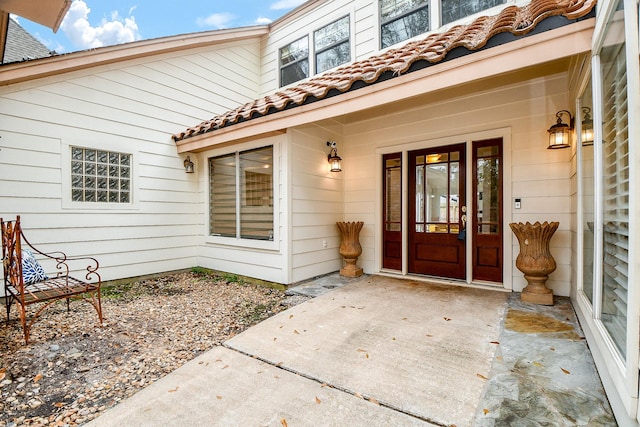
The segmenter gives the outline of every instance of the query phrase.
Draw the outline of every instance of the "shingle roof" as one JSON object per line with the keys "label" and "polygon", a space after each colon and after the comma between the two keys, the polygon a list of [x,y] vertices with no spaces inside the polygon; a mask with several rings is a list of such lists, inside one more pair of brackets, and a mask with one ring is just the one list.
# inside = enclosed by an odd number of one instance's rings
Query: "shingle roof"
{"label": "shingle roof", "polygon": [[178,141],[217,130],[228,126],[339,94],[413,71],[412,66],[421,61],[426,61],[430,64],[441,62],[453,49],[460,48],[475,51],[485,47],[491,38],[500,34],[510,34],[517,37],[525,35],[533,31],[540,22],[549,17],[562,16],[569,20],[576,20],[587,16],[594,8],[598,0],[533,0],[525,6],[511,6],[504,9],[496,16],[481,16],[468,25],[455,26],[442,33],[432,34],[422,40],[407,43],[401,47],[389,50],[375,56],[341,67],[265,97],[246,104],[199,124],[173,136],[174,141]]}
{"label": "shingle roof", "polygon": [[2,64],[5,64],[52,56],[52,54],[48,48],[20,26],[17,22],[10,18],[8,24],[6,43],[4,55],[2,59]]}

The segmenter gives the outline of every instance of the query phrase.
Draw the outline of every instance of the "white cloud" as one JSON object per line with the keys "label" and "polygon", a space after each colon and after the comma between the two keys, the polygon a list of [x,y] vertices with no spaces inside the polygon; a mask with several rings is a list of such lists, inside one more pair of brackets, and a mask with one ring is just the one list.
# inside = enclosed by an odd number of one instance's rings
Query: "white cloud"
{"label": "white cloud", "polygon": [[212,27],[217,29],[226,28],[228,23],[232,21],[236,17],[231,14],[227,13],[214,13],[205,18],[198,18],[196,21],[197,25],[204,27]]}
{"label": "white cloud", "polygon": [[266,25],[271,23],[273,21],[269,18],[264,17],[260,17],[256,19],[256,24],[262,25]]}
{"label": "white cloud", "polygon": [[304,3],[307,0],[280,0],[270,5],[270,9],[272,10],[276,10],[289,9],[294,8]]}
{"label": "white cloud", "polygon": [[[83,49],[93,48],[135,41],[141,39],[137,24],[133,15],[125,18],[121,18],[117,11],[112,12],[110,22],[103,18],[98,26],[92,26],[89,21],[89,14],[91,10],[83,0],[77,0],[72,2],[71,6],[60,27],[65,34],[76,47]],[[130,12],[134,10],[133,7]]]}

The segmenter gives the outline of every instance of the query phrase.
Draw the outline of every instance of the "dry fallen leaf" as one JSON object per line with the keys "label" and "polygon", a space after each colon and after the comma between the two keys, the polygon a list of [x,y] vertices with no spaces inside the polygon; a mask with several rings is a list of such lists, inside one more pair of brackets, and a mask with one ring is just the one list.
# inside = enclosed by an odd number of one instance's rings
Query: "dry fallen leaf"
{"label": "dry fallen leaf", "polygon": [[426,334],[426,337],[432,337],[434,336],[430,334]]}
{"label": "dry fallen leaf", "polygon": [[219,400],[223,399],[222,398],[222,396],[218,395],[215,397]]}
{"label": "dry fallen leaf", "polygon": [[316,395],[315,399],[317,404],[320,404],[321,402],[321,401]]}
{"label": "dry fallen leaf", "polygon": [[562,372],[566,374],[570,374],[570,371],[567,370],[563,368],[561,368]]}
{"label": "dry fallen leaf", "polygon": [[492,341],[489,343],[493,344],[497,344],[495,345],[501,344],[497,341]]}
{"label": "dry fallen leaf", "polygon": [[299,333],[298,331],[294,329],[294,333],[296,334],[300,334]]}
{"label": "dry fallen leaf", "polygon": [[36,383],[43,378],[43,375],[40,373],[38,373],[34,378],[33,382]]}
{"label": "dry fallen leaf", "polygon": [[294,316],[292,313],[289,317],[289,319],[293,318]]}
{"label": "dry fallen leaf", "polygon": [[366,358],[369,358],[369,354],[367,352],[365,355]]}
{"label": "dry fallen leaf", "polygon": [[552,351],[555,351],[555,348],[554,347],[550,347],[551,352]]}
{"label": "dry fallen leaf", "polygon": [[452,319],[450,318],[444,317],[445,322],[446,321],[450,321]]}
{"label": "dry fallen leaf", "polygon": [[360,393],[356,392],[354,395],[355,397],[363,399],[363,397]]}
{"label": "dry fallen leaf", "polygon": [[179,386],[177,386],[173,389],[168,390],[168,392],[173,393],[171,392],[176,392],[179,388]]}
{"label": "dry fallen leaf", "polygon": [[533,365],[539,367],[543,367],[544,365],[538,362],[533,362]]}
{"label": "dry fallen leaf", "polygon": [[6,374],[5,372],[0,372],[0,381],[4,379],[5,378]]}
{"label": "dry fallen leaf", "polygon": [[366,350],[362,349],[357,349],[358,352],[366,352]]}
{"label": "dry fallen leaf", "polygon": [[484,415],[488,414],[490,411],[487,409],[483,409],[483,411]]}
{"label": "dry fallen leaf", "polygon": [[477,376],[482,379],[487,380],[488,378],[481,374],[477,373]]}
{"label": "dry fallen leaf", "polygon": [[287,421],[285,419],[281,419],[281,425],[284,427],[288,427]]}
{"label": "dry fallen leaf", "polygon": [[373,403],[374,404],[379,406],[380,404],[377,400],[373,398],[369,398],[369,402]]}
{"label": "dry fallen leaf", "polygon": [[62,402],[57,402],[53,405],[57,408],[61,408],[65,406],[66,405]]}

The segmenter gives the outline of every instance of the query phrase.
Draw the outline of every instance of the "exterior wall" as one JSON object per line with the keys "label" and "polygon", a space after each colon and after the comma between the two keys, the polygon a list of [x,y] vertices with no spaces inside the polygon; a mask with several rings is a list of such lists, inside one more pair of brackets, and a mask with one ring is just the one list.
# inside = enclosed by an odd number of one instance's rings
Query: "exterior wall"
{"label": "exterior wall", "polygon": [[339,254],[340,234],[335,222],[344,220],[344,211],[343,172],[329,172],[327,157],[329,150],[325,142],[333,140],[338,141],[338,151],[340,155],[341,126],[324,126],[320,124],[296,128],[291,133],[291,251],[291,283],[339,270],[342,266],[342,260]]}
{"label": "exterior wall", "polygon": [[[141,59],[0,87],[0,216],[8,220],[20,213],[27,238],[45,250],[61,250],[71,255],[93,255],[99,260],[104,280],[114,279],[197,266],[197,249],[202,223],[202,203],[197,197],[199,184],[193,175],[187,175],[170,134],[258,97],[259,42],[255,40]],[[71,145],[130,153],[133,157],[133,204],[121,205],[71,202],[69,149]]]}
{"label": "exterior wall", "polygon": [[[198,260],[197,265],[223,271],[280,283],[288,283],[289,261],[289,232],[288,228],[289,194],[289,180],[287,176],[287,165],[289,161],[288,134],[255,140],[248,143],[210,150],[198,155],[198,165],[199,199],[203,206],[203,221],[198,225],[196,233],[200,236],[198,243]],[[212,157],[263,147],[273,145],[273,154],[274,222],[274,241],[262,241],[211,236],[209,230],[209,182],[208,159]]]}
{"label": "exterior wall", "polygon": [[527,285],[522,273],[514,267],[519,248],[517,240],[508,227],[509,222],[560,221],[560,227],[551,241],[551,251],[558,266],[546,284],[558,295],[569,295],[571,275],[571,185],[570,150],[547,150],[547,129],[554,121],[555,112],[568,107],[567,76],[563,73],[545,77],[536,78],[474,93],[472,88],[452,92],[455,96],[446,93],[435,99],[425,100],[424,105],[405,110],[389,110],[381,115],[346,124],[344,130],[345,220],[365,220],[361,239],[363,250],[361,265],[369,274],[380,270],[379,254],[374,237],[380,228],[379,206],[376,202],[381,188],[380,166],[382,153],[418,148],[439,145],[447,138],[452,143],[458,142],[456,135],[490,134],[492,129],[509,128],[511,150],[505,156],[505,176],[505,193],[522,199],[522,208],[514,211],[512,199],[505,198],[504,233],[511,237],[511,247],[505,247],[505,252],[511,250],[512,267],[510,277],[505,277],[505,288],[512,279],[513,290],[520,291]]}
{"label": "exterior wall", "polygon": [[[263,42],[262,48],[261,96],[269,95],[279,89],[279,49],[307,35],[311,46],[313,42],[313,32],[342,17],[349,15],[351,27],[351,45],[352,61],[362,60],[380,51],[380,25],[378,0],[316,0],[304,4],[274,23],[270,32]],[[509,0],[504,4],[449,24],[440,28],[446,28],[460,24],[468,23],[479,16],[487,13],[496,15],[503,8],[514,5],[524,5],[531,0]],[[310,74],[314,75],[313,52],[311,49],[310,54]],[[421,35],[415,38],[421,38],[426,36]],[[432,13],[439,13],[433,9]]]}

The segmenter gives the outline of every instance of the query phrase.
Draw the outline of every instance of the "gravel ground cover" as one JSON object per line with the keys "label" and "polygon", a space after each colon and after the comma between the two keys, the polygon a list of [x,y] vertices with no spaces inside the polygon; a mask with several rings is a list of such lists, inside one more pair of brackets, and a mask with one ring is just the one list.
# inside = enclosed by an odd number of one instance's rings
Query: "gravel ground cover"
{"label": "gravel ground cover", "polygon": [[249,327],[305,299],[299,296],[289,297],[282,291],[240,282],[236,276],[218,277],[202,271],[192,271],[103,289],[104,327],[98,327],[96,312],[88,302],[71,301],[71,312],[67,314],[65,302],[60,302],[45,310],[33,326],[30,345],[24,345],[22,331],[13,306],[10,323],[0,322],[0,426],[54,426],[81,425],[205,351],[216,346]]}

